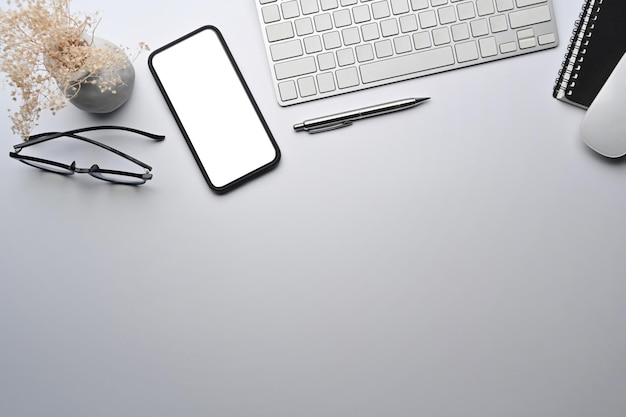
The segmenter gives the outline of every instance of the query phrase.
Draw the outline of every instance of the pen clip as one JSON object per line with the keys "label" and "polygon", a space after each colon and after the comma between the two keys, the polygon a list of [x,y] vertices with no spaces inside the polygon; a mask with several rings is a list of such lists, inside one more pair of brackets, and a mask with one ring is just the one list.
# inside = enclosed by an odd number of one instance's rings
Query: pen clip
{"label": "pen clip", "polygon": [[342,121],[334,123],[325,125],[324,125],[318,128],[308,129],[307,132],[311,134],[324,132],[334,130],[352,125],[352,121]]}

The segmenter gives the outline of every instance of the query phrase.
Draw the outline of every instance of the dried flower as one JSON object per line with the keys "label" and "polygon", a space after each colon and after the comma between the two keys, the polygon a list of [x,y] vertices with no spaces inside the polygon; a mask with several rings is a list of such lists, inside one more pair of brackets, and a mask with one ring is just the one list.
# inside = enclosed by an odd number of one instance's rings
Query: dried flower
{"label": "dried flower", "polygon": [[[0,70],[8,76],[5,81],[10,87],[12,100],[20,103],[19,111],[10,114],[13,132],[26,140],[43,110],[49,110],[54,114],[66,106],[68,101],[78,93],[82,82],[96,82],[101,91],[113,91],[122,81],[117,77],[92,77],[108,68],[123,68],[129,62],[125,53],[121,53],[116,48],[92,48],[93,34],[99,21],[97,13],[91,14],[71,14],[69,5],[71,0],[7,0],[8,10],[0,10]],[[150,49],[143,43],[139,43],[139,51]]]}

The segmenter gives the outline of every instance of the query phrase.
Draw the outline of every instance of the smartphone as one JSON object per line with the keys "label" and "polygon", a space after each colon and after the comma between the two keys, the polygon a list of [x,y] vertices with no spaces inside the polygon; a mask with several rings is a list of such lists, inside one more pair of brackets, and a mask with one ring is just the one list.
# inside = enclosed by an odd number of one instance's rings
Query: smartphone
{"label": "smartphone", "polygon": [[280,151],[220,31],[215,26],[204,26],[152,52],[148,59],[149,68],[208,185],[216,192],[223,193],[274,167],[280,159]]}

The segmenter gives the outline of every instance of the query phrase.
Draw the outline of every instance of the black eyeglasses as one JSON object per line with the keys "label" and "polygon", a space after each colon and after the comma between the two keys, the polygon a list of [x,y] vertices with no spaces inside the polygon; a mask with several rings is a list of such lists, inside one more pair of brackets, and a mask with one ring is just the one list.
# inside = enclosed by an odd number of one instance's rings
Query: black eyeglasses
{"label": "black eyeglasses", "polygon": [[[141,135],[157,141],[162,141],[166,136],[154,134],[131,128],[118,126],[96,126],[61,132],[48,132],[30,136],[27,141],[14,145],[14,152],[10,152],[9,156],[16,159],[25,164],[47,171],[65,175],[72,175],[76,173],[86,173],[95,178],[119,184],[137,185],[142,184],[152,178],[152,167],[118,150],[94,140],[77,134],[85,132],[100,130],[120,130]],[[143,173],[104,169],[95,164],[88,168],[77,168],[74,161],[69,165],[55,161],[19,154],[22,149],[44,142],[61,137],[69,137],[87,142],[114,153],[144,168]]]}

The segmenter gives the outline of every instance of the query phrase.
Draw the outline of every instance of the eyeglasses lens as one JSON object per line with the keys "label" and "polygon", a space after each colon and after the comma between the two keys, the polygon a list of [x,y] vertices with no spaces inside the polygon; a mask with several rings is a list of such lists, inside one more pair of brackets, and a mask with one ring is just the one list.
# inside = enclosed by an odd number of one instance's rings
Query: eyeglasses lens
{"label": "eyeglasses lens", "polygon": [[110,173],[96,172],[90,172],[90,175],[99,179],[120,184],[137,185],[145,183],[147,181],[144,179],[121,174]]}
{"label": "eyeglasses lens", "polygon": [[72,170],[45,162],[28,160],[21,159],[20,161],[28,165],[47,171],[61,174],[65,175],[69,175],[75,173]]}

